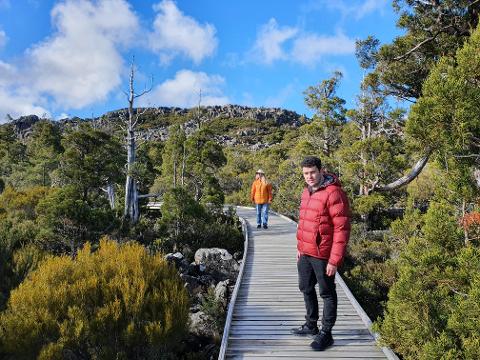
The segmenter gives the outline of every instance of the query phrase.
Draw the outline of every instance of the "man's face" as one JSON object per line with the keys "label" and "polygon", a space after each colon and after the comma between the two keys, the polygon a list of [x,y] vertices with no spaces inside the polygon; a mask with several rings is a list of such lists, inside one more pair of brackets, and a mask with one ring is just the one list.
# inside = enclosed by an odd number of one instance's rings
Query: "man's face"
{"label": "man's face", "polygon": [[321,182],[322,176],[322,172],[315,166],[313,167],[303,167],[302,170],[305,181],[307,185],[315,187],[317,185]]}

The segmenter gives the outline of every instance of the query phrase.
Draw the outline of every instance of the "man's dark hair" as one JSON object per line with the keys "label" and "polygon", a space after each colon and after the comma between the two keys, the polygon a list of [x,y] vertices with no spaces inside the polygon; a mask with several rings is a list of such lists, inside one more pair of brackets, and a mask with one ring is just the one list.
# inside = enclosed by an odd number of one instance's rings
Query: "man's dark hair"
{"label": "man's dark hair", "polygon": [[315,167],[315,165],[318,169],[319,171],[321,168],[321,162],[320,158],[313,156],[309,156],[305,157],[301,164],[301,167]]}

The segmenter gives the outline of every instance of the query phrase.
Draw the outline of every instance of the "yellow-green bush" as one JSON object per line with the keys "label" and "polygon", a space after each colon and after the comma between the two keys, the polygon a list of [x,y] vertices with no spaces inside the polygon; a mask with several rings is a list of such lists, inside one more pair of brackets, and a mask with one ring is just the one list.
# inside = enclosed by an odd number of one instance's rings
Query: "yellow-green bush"
{"label": "yellow-green bush", "polygon": [[121,245],[107,239],[103,239],[98,250],[92,253],[88,243],[74,260],[67,256],[51,257],[46,260],[12,293],[5,311],[0,317],[0,333],[1,351],[17,359],[50,359],[54,358],[85,359],[135,359],[166,358],[185,334],[188,316],[188,297],[174,269],[159,255],[149,255],[143,247],[133,243]]}

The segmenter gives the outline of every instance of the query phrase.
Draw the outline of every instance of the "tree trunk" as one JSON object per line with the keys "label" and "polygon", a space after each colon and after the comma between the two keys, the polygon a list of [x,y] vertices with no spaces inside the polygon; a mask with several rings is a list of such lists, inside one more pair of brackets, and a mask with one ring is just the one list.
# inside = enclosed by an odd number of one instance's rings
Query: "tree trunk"
{"label": "tree trunk", "polygon": [[[469,238],[467,228],[466,226],[463,226],[464,236],[464,245],[467,246],[469,242]],[[465,198],[462,203],[462,219],[464,218],[467,212],[466,211],[466,203]]]}
{"label": "tree trunk", "polygon": [[134,76],[134,67],[132,63],[130,78],[130,85],[128,103],[129,103],[128,114],[127,151],[127,175],[125,187],[125,200],[124,217],[129,218],[131,223],[135,223],[138,219],[138,197],[137,188],[135,180],[132,176],[133,165],[134,165],[136,158],[136,147],[134,127],[135,127],[134,118],[133,105],[135,97],[133,84]]}
{"label": "tree trunk", "polygon": [[107,185],[107,195],[108,199],[111,209],[114,209],[115,205],[115,191],[113,183],[109,182]]}
{"label": "tree trunk", "polygon": [[197,184],[195,184],[195,196],[194,198],[196,202],[199,202],[201,193],[200,186]]}
{"label": "tree trunk", "polygon": [[185,141],[183,144],[183,156],[182,161],[181,178],[181,183],[182,187],[186,184],[184,183],[185,171],[185,164],[186,152]]}
{"label": "tree trunk", "polygon": [[176,165],[176,157],[174,157],[173,166],[173,188],[176,188],[176,180],[177,176],[176,172],[177,174]]}
{"label": "tree trunk", "polygon": [[125,201],[124,216],[129,218],[132,223],[135,223],[138,219],[138,194],[137,189],[136,182],[132,175],[133,166],[135,161],[135,140],[133,131],[129,131],[127,141],[128,142],[127,149],[127,175],[125,189]]}
{"label": "tree trunk", "polygon": [[134,90],[134,76],[135,70],[134,65],[134,61],[132,61],[130,72],[128,99],[128,116],[126,129],[127,131],[126,139],[127,145],[127,165],[126,163],[127,176],[125,186],[125,199],[124,218],[129,218],[131,223],[135,223],[138,221],[139,217],[138,191],[137,182],[133,175],[134,166],[136,161],[136,146],[135,129],[140,116],[137,108],[137,114],[134,114],[134,100],[139,97],[151,91],[152,87],[143,91],[139,94],[136,94]]}

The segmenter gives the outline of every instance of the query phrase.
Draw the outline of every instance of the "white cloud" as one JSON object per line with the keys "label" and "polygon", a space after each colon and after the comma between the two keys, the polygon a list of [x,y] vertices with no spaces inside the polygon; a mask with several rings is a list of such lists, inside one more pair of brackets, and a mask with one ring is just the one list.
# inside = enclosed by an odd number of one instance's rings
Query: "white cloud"
{"label": "white cloud", "polygon": [[367,0],[360,5],[359,5],[357,9],[354,10],[357,19],[363,18],[365,16],[377,10],[383,10],[386,4],[387,4],[387,0]]}
{"label": "white cloud", "polygon": [[21,76],[21,72],[14,66],[0,60],[0,123],[3,123],[6,119],[7,114],[14,118],[24,115],[35,114],[41,116],[45,115],[50,116],[49,112],[43,105],[43,100],[32,92],[30,87],[15,83]]}
{"label": "white cloud", "polygon": [[4,86],[11,83],[15,81],[19,75],[18,73],[18,69],[14,66],[8,63],[4,62],[0,60],[0,86]]}
{"label": "white cloud", "polygon": [[158,86],[150,93],[139,99],[141,106],[165,106],[192,107],[198,105],[200,89],[201,91],[201,106],[214,105],[223,105],[230,102],[228,98],[223,94],[222,89],[225,83],[224,78],[218,75],[209,75],[203,72],[195,72],[188,70],[182,70],[177,72],[174,78],[167,80]]}
{"label": "white cloud", "polygon": [[70,118],[72,117],[67,113],[64,112],[60,114],[61,115],[56,116],[56,120],[60,120]]}
{"label": "white cloud", "polygon": [[267,64],[271,64],[275,61],[281,60],[285,60],[306,65],[313,65],[318,62],[324,57],[330,55],[341,55],[353,53],[355,48],[355,41],[340,33],[334,36],[321,35],[319,34],[301,32],[298,28],[292,27],[280,27],[275,19],[271,18],[267,24],[263,25],[257,35],[257,38],[253,47],[247,55],[247,57],[256,62]]}
{"label": "white cloud", "polygon": [[14,66],[0,61],[0,90],[3,98],[0,104],[0,120],[7,113],[16,116],[33,113],[41,115],[47,113],[46,108],[75,109],[103,100],[121,83],[121,75],[126,73],[120,51],[131,45],[137,33],[139,20],[126,0],[101,0],[93,2],[87,1],[67,0],[57,4],[51,12],[52,22],[56,31],[45,40],[30,47]]}
{"label": "white cloud", "polygon": [[26,54],[31,64],[31,78],[36,91],[53,96],[57,105],[73,108],[80,108],[106,98],[109,93],[120,84],[124,64],[118,47],[130,44],[138,28],[138,20],[127,2],[123,0],[106,0],[95,3],[72,0],[56,5],[52,11],[52,18],[57,31],[52,37],[30,49]]}
{"label": "white cloud", "polygon": [[286,59],[286,55],[282,47],[285,42],[295,36],[298,31],[298,29],[290,27],[279,27],[277,21],[272,17],[267,24],[263,25],[258,34],[252,52],[253,58],[258,61],[263,63],[270,64],[276,60]]}
{"label": "white cloud", "polygon": [[45,116],[49,117],[50,115],[49,111],[42,106],[38,105],[39,99],[31,94],[29,91],[23,91],[26,89],[19,89],[18,92],[11,89],[0,86],[0,123],[5,122],[7,114],[8,114],[14,118],[24,115],[34,114],[40,116]]}
{"label": "white cloud", "polygon": [[149,44],[151,49],[159,55],[162,62],[167,63],[173,59],[176,55],[182,55],[192,59],[197,64],[201,62],[204,58],[212,55],[215,51],[217,47],[218,41],[215,35],[216,31],[215,27],[210,24],[200,24],[193,18],[184,14],[179,10],[174,1],[169,0],[165,0],[153,6],[154,10],[158,12],[153,25],[154,29],[149,38]]}
{"label": "white cloud", "polygon": [[3,30],[0,30],[0,49],[5,46],[5,45],[7,42],[8,38],[6,34]]}
{"label": "white cloud", "polygon": [[295,39],[293,49],[291,55],[294,61],[307,65],[313,65],[327,55],[341,55],[354,53],[355,49],[355,41],[349,38],[343,34],[339,34],[335,36],[322,36],[315,34],[308,34]]}
{"label": "white cloud", "polygon": [[330,1],[322,0],[318,3],[314,3],[320,5],[315,8],[315,10],[319,10],[323,8],[323,6],[327,7],[328,9],[339,10],[344,20],[353,18],[359,20],[372,13],[378,11],[382,14],[388,2],[387,0],[374,0],[352,1],[350,0],[347,2],[343,0]]}

